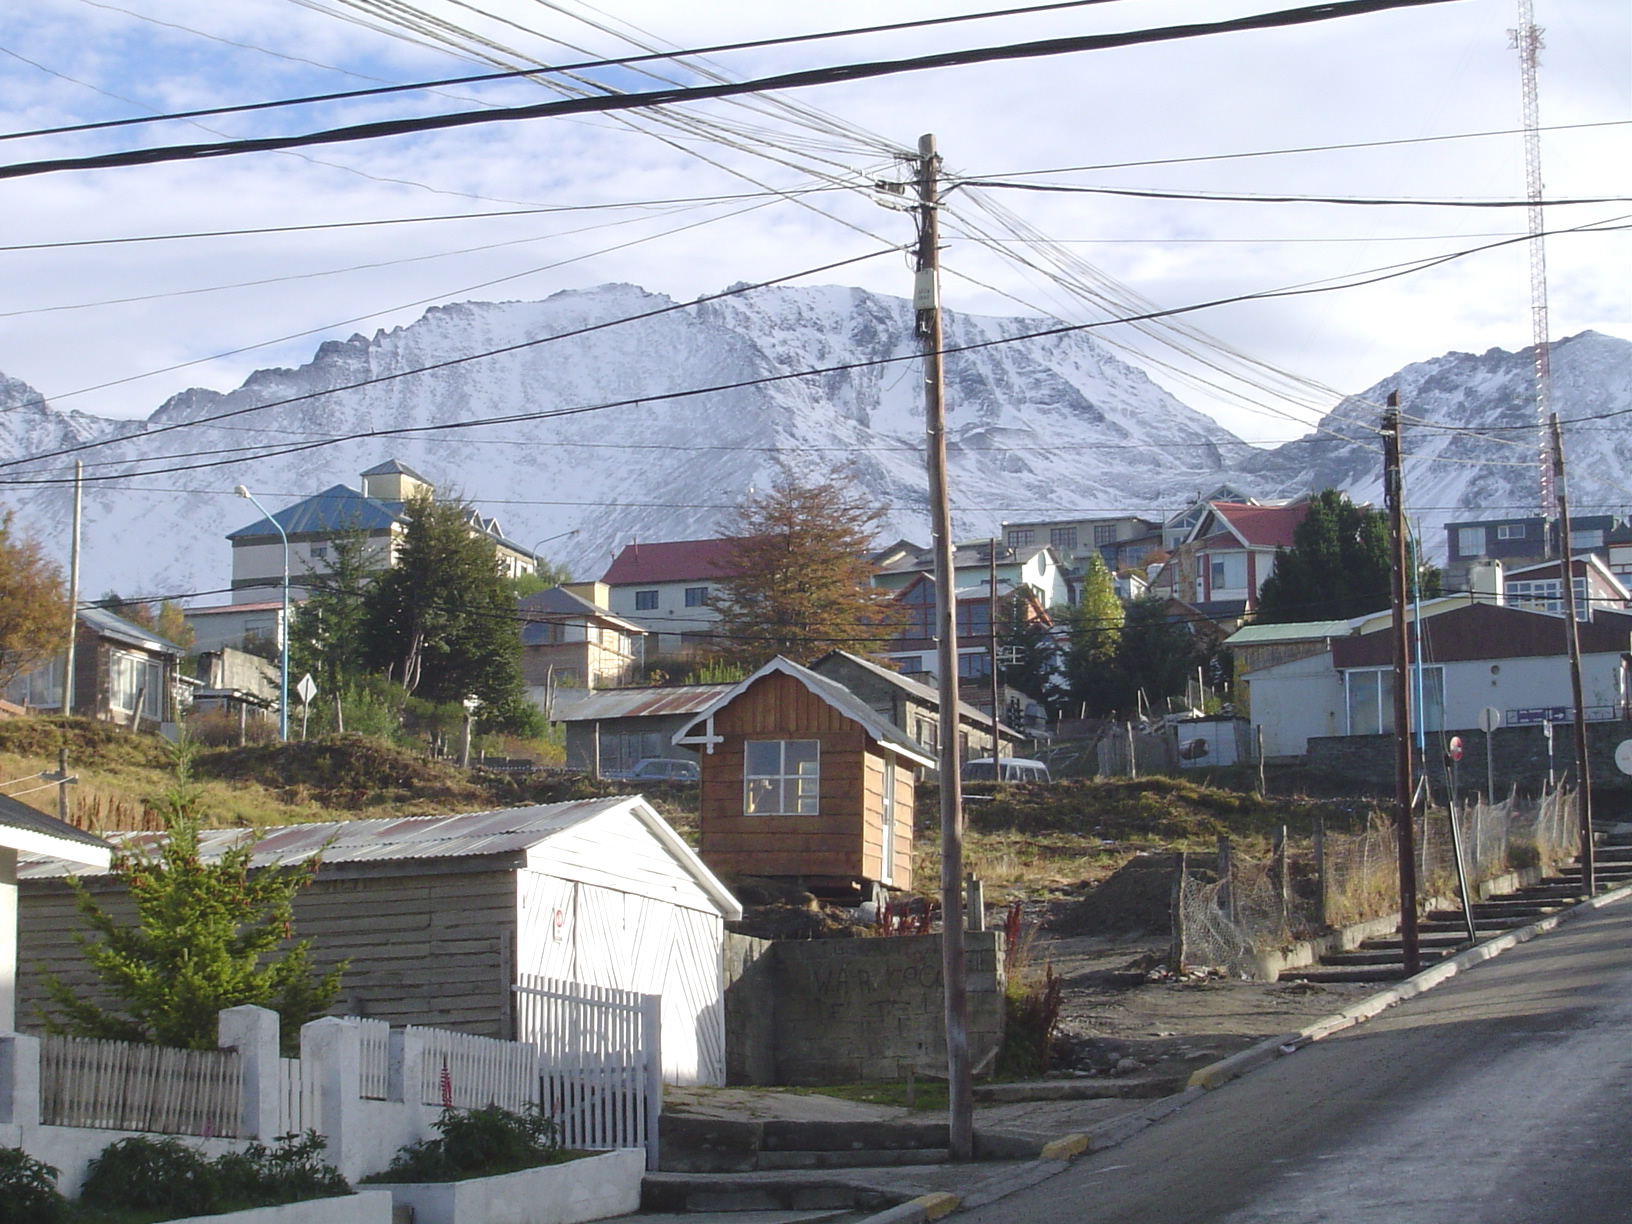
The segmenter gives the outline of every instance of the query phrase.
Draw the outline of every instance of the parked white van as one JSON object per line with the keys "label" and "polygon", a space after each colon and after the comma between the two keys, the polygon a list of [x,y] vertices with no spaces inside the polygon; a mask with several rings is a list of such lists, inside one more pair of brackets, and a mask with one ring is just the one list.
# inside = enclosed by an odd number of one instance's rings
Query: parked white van
{"label": "parked white van", "polygon": [[1022,758],[999,758],[995,763],[991,758],[967,760],[962,767],[961,776],[965,782],[989,781],[1016,782],[1048,782],[1052,779],[1047,765],[1041,761]]}

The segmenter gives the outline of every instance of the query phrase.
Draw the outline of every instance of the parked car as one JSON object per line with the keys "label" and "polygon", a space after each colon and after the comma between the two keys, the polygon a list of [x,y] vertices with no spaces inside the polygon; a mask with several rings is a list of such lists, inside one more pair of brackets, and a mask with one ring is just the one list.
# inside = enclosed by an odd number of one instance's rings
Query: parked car
{"label": "parked car", "polygon": [[967,760],[962,767],[961,776],[965,782],[993,781],[1012,782],[1049,782],[1051,778],[1048,766],[1041,761],[1023,758],[1000,758],[994,763],[992,758]]}
{"label": "parked car", "polygon": [[700,772],[698,764],[689,760],[669,758],[643,758],[627,771],[607,772],[603,776],[622,780],[639,781],[663,781],[682,784],[700,782]]}

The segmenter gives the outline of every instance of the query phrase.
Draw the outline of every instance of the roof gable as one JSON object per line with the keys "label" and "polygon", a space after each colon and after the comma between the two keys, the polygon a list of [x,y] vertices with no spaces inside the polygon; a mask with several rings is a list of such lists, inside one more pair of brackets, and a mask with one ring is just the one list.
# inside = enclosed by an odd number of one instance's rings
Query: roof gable
{"label": "roof gable", "polygon": [[701,723],[708,726],[708,735],[712,736],[712,719],[716,714],[745,693],[760,679],[773,674],[782,674],[792,678],[843,716],[858,724],[875,742],[901,756],[927,767],[933,767],[937,762],[921,746],[873,710],[840,683],[778,655],[750,676],[717,697],[672,738],[675,744],[690,744],[699,742],[693,734]]}
{"label": "roof gable", "polygon": [[735,576],[732,556],[739,541],[734,537],[655,543],[631,543],[621,551],[600,580],[614,586],[694,580],[720,580]]}
{"label": "roof gable", "polygon": [[325,533],[349,530],[381,531],[388,530],[402,519],[402,505],[376,500],[344,485],[337,485],[276,512],[271,518],[264,517],[227,535],[232,541],[278,536],[277,525],[290,535]]}
{"label": "roof gable", "polygon": [[1293,547],[1295,529],[1307,515],[1310,503],[1303,501],[1288,505],[1274,506],[1221,502],[1213,503],[1213,509],[1226,528],[1246,546],[1264,548]]}
{"label": "roof gable", "polygon": [[642,634],[647,632],[644,628],[621,618],[560,586],[555,586],[518,599],[518,611],[523,621],[523,640],[527,642],[529,629],[532,625],[561,623],[564,618],[595,620],[613,625],[629,633]]}

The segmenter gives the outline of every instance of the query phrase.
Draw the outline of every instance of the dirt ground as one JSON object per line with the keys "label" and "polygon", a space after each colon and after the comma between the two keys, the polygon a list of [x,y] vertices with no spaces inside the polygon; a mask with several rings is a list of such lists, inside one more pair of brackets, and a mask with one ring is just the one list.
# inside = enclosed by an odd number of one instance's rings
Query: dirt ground
{"label": "dirt ground", "polygon": [[[1072,1048],[1057,1044],[1057,1072],[1063,1075],[1182,1075],[1261,1040],[1290,1031],[1341,1009],[1378,988],[1373,985],[1248,982],[1211,975],[1175,981],[1162,977],[1159,967],[1169,948],[1165,937],[1055,936],[1044,930],[1035,936],[1030,950],[1034,967],[1049,964],[1063,978],[1064,993],[1059,1032]],[[1136,1069],[1121,1062],[1124,1057],[1140,1063]]]}

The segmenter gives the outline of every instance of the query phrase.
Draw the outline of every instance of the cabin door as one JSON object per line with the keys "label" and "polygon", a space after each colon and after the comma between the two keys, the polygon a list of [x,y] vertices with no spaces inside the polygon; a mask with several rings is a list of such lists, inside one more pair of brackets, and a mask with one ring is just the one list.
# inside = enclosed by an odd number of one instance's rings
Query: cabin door
{"label": "cabin door", "polygon": [[895,872],[896,835],[895,831],[896,781],[896,763],[893,756],[885,756],[883,774],[882,830],[882,859],[881,884],[892,885]]}

